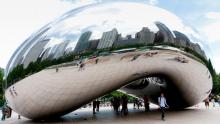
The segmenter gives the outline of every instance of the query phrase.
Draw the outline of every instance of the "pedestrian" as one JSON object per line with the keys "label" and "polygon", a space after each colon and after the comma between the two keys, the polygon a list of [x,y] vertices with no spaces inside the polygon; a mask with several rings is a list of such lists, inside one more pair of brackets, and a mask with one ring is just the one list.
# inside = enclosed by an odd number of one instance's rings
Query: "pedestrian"
{"label": "pedestrian", "polygon": [[100,102],[98,99],[96,102],[96,111],[99,112]]}
{"label": "pedestrian", "polygon": [[83,68],[83,62],[81,61],[80,60],[78,64],[79,68],[79,70],[80,72]]}
{"label": "pedestrian", "polygon": [[98,64],[99,59],[97,58],[96,57],[95,64]]}
{"label": "pedestrian", "polygon": [[79,71],[86,69],[85,68],[85,64],[82,62],[79,66]]}
{"label": "pedestrian", "polygon": [[126,95],[123,95],[121,101],[122,107],[121,111],[121,115],[124,114],[122,115],[127,115],[128,114],[128,110],[127,106],[128,102],[128,99]]}
{"label": "pedestrian", "polygon": [[118,97],[114,97],[113,102],[113,106],[116,113],[119,114],[120,103],[120,99]]}
{"label": "pedestrian", "polygon": [[2,108],[2,118],[1,119],[2,121],[5,120],[7,111],[4,105]]}
{"label": "pedestrian", "polygon": [[139,99],[139,103],[140,107],[143,107],[143,101],[144,103],[143,99]]}
{"label": "pedestrian", "polygon": [[115,98],[112,98],[110,99],[111,107],[113,107],[113,110],[115,110],[114,99]]}
{"label": "pedestrian", "polygon": [[215,99],[213,98],[212,97],[211,101],[213,105],[214,108],[215,106]]}
{"label": "pedestrian", "polygon": [[217,101],[219,105],[220,107],[220,99],[219,97]]}
{"label": "pedestrian", "polygon": [[59,70],[58,66],[57,68],[56,66],[56,72],[60,71]]}
{"label": "pedestrian", "polygon": [[8,106],[6,104],[6,117],[9,118],[10,118],[12,113],[12,109]]}
{"label": "pedestrian", "polygon": [[96,114],[95,110],[96,108],[96,100],[94,100],[93,103],[93,114]]}
{"label": "pedestrian", "polygon": [[130,60],[132,61],[136,60],[139,56],[140,55],[137,55],[133,56],[134,57]]}
{"label": "pedestrian", "polygon": [[147,96],[144,96],[143,99],[144,101],[145,111],[149,111],[150,110],[150,106],[149,99]]}
{"label": "pedestrian", "polygon": [[138,98],[137,101],[137,107],[139,110],[140,106],[142,106],[142,100]]}
{"label": "pedestrian", "polygon": [[158,97],[158,102],[161,112],[161,118],[164,122],[165,120],[165,108],[169,107],[166,101],[166,97],[165,99],[163,92],[162,94],[161,92],[160,97]]}
{"label": "pedestrian", "polygon": [[208,97],[204,100],[205,104],[205,107],[208,108],[209,108],[209,97]]}
{"label": "pedestrian", "polygon": [[133,109],[136,109],[136,106],[139,106],[137,105],[138,101],[137,98],[134,98],[133,101]]}

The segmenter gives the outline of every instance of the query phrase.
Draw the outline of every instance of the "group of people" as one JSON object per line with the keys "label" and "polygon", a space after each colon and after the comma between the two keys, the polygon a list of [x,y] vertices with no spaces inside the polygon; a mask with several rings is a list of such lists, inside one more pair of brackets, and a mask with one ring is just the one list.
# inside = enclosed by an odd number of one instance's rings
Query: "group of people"
{"label": "group of people", "polygon": [[[123,95],[122,97],[113,97],[111,100],[111,105],[116,113],[117,114],[121,114],[121,116],[125,115],[124,116],[128,115],[128,99],[127,95]],[[164,120],[165,120],[165,109],[170,107],[168,105],[168,103],[167,105],[166,99],[163,93],[162,92],[158,98],[158,103],[161,113],[161,119]],[[150,109],[150,105],[149,98],[146,96],[144,96],[143,99],[144,100],[137,98],[133,100],[134,104],[134,108],[138,107],[136,108],[140,109],[138,108],[144,105],[141,104],[144,103],[145,111],[149,111]],[[99,112],[100,102],[99,100],[95,100],[91,103],[93,103],[93,114],[96,114],[96,112]]]}
{"label": "group of people", "polygon": [[149,99],[146,95],[145,97],[144,95],[143,100],[139,98],[134,99],[133,103],[134,102],[133,106],[134,104],[134,108],[135,110],[137,105],[137,109],[140,109],[138,108],[143,106],[142,103],[144,103],[145,111],[149,111],[150,109],[150,104]]}
{"label": "group of people", "polygon": [[[77,65],[79,67],[79,71],[84,70],[86,65],[86,63],[81,60],[81,61],[78,62]],[[95,60],[95,64],[98,64],[99,60],[99,58],[96,58]]]}
{"label": "group of people", "polygon": [[[114,110],[117,114],[119,114],[119,110],[121,115],[122,115],[126,116],[128,113],[128,99],[127,95],[123,95],[121,98],[117,97],[113,97],[111,100],[111,105],[113,106]],[[164,120],[165,116],[165,110],[168,106],[169,107],[167,103],[163,93],[161,93],[161,94],[158,98],[158,104],[160,108],[161,112],[161,119]],[[7,118],[11,117],[12,109],[10,107],[6,106],[5,105],[2,109],[2,120],[5,120],[6,116]],[[96,112],[99,112],[100,102],[100,100],[94,100],[93,103],[93,114],[96,114]],[[147,96],[143,97],[145,109],[147,111],[149,111],[149,101]],[[142,103],[139,102],[142,102],[138,99],[136,99],[134,105],[137,105],[138,109]],[[20,119],[20,115],[19,114],[18,119]],[[121,106],[121,110],[120,110],[120,106]]]}
{"label": "group of people", "polygon": [[220,96],[215,96],[212,94],[204,100],[205,106],[206,108],[210,108],[209,107],[211,101],[213,107],[215,107],[215,105],[216,101],[219,105],[220,107]]}
{"label": "group of people", "polygon": [[142,104],[142,100],[137,98],[133,100],[133,107],[135,110],[137,106],[137,110],[138,109],[143,106]]}
{"label": "group of people", "polygon": [[114,110],[118,115],[120,110],[120,104],[122,106],[121,110],[120,114],[121,112],[121,115],[127,115],[128,113],[128,106],[127,108],[128,102],[128,97],[125,95],[124,94],[121,98],[115,97],[114,96],[111,100],[111,104],[113,107]]}
{"label": "group of people", "polygon": [[173,58],[176,60],[182,63],[188,63],[189,61],[184,57],[176,56],[178,57]]}
{"label": "group of people", "polygon": [[12,109],[8,106],[3,106],[2,109],[2,116],[1,120],[5,120],[6,118],[10,118],[12,113]]}

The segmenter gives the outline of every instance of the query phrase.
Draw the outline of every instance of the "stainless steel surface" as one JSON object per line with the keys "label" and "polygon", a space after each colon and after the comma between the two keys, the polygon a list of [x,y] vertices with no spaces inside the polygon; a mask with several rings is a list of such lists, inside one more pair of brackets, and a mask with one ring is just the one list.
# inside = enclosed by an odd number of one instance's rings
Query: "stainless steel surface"
{"label": "stainless steel surface", "polygon": [[[113,2],[103,2],[98,4],[94,4],[75,9],[68,12],[59,18],[43,27],[31,36],[21,44],[12,56],[8,64],[5,72],[7,76],[6,95],[8,105],[20,114],[26,117],[34,119],[39,118],[45,118],[51,116],[59,116],[72,111],[94,99],[112,91],[119,89],[124,92],[140,97],[146,95],[150,97],[151,101],[156,103],[156,98],[161,90],[166,93],[171,107],[182,108],[190,106],[202,101],[206,97],[208,96],[212,88],[212,78],[209,71],[206,66],[209,57],[205,54],[206,47],[198,32],[186,24],[176,16],[166,10],[138,2],[115,1]],[[78,67],[81,63],[85,64],[85,69]]]}

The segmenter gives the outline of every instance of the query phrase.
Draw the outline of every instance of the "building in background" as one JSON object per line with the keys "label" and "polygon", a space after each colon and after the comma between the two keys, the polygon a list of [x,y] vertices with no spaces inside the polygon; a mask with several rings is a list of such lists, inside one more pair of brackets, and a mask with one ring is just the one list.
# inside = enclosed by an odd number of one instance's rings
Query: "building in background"
{"label": "building in background", "polygon": [[55,52],[54,57],[56,59],[57,59],[62,56],[64,55],[67,45],[71,42],[69,41],[63,41],[63,42],[59,44]]}
{"label": "building in background", "polygon": [[125,38],[120,40],[119,40],[114,43],[113,46],[115,48],[125,47],[128,46],[126,47],[137,45],[139,44],[139,39],[135,38],[128,38],[130,39]]}
{"label": "building in background", "polygon": [[38,58],[44,49],[44,47],[50,40],[51,39],[46,39],[41,41],[40,41],[36,43],[26,55],[22,63],[24,67],[24,68],[28,67],[28,66],[30,62],[34,62],[37,61]]}
{"label": "building in background", "polygon": [[166,25],[160,22],[155,22],[155,23],[159,30],[156,34],[156,38],[155,38],[154,42],[159,43],[163,43],[174,44],[174,37],[172,33]]}
{"label": "building in background", "polygon": [[49,57],[49,53],[51,49],[51,47],[47,48],[42,52],[42,53],[39,58],[42,60],[44,60],[48,58]]}
{"label": "building in background", "polygon": [[175,35],[174,42],[175,40],[175,45],[181,47],[188,47],[190,45],[190,41],[188,37],[184,34],[178,31],[173,31],[173,32]]}
{"label": "building in background", "polygon": [[138,41],[142,44],[146,44],[144,45],[151,44],[154,42],[155,34],[154,32],[151,32],[149,28],[145,27],[144,26],[140,32],[136,33],[135,37],[138,39],[140,40]]}
{"label": "building in background", "polygon": [[117,40],[118,36],[118,32],[116,28],[115,28],[110,31],[105,32],[103,33],[97,48],[100,49],[111,48],[112,47],[114,42]]}
{"label": "building in background", "polygon": [[100,41],[100,39],[95,39],[97,40],[91,40],[89,41],[89,45],[88,49],[89,51],[93,51],[96,50]]}
{"label": "building in background", "polygon": [[74,50],[74,52],[78,52],[76,53],[81,52],[85,50],[88,49],[89,44],[89,40],[92,34],[92,32],[90,31],[86,31],[88,32],[84,32],[80,37],[78,41]]}

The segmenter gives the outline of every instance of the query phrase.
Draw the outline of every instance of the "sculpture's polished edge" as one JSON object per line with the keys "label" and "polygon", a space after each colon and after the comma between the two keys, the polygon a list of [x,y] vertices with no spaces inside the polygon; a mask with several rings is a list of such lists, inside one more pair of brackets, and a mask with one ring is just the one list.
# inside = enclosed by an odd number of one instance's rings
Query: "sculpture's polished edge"
{"label": "sculpture's polished edge", "polygon": [[[112,91],[119,89],[124,92],[140,97],[147,95],[152,102],[156,103],[157,96],[161,90],[166,94],[170,107],[177,108],[183,108],[194,105],[203,100],[209,95],[212,89],[212,78],[207,67],[208,63],[208,58],[205,53],[199,34],[191,28],[183,23],[180,19],[171,13],[159,8],[139,3],[131,2],[117,2],[105,3],[83,7],[69,12],[41,29],[26,40],[15,52],[12,56],[6,68],[6,76],[7,82],[5,85],[6,91],[5,93],[8,105],[15,111],[24,116],[33,119],[45,118],[53,116],[60,116],[76,109],[92,100]],[[152,13],[145,13],[142,11],[149,11]],[[132,18],[137,18],[135,22]]]}

